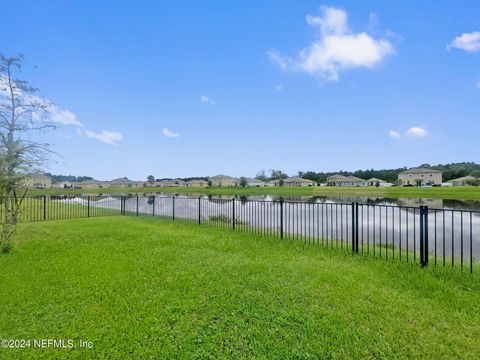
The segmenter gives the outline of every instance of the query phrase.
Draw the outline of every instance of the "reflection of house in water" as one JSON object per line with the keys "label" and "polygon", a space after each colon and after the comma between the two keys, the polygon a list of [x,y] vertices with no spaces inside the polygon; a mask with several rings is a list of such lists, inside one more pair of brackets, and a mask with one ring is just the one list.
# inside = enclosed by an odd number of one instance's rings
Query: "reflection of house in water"
{"label": "reflection of house in water", "polygon": [[399,198],[398,201],[398,205],[401,206],[417,207],[422,206],[427,206],[431,208],[442,208],[443,206],[443,200],[441,199],[416,198],[415,198]]}

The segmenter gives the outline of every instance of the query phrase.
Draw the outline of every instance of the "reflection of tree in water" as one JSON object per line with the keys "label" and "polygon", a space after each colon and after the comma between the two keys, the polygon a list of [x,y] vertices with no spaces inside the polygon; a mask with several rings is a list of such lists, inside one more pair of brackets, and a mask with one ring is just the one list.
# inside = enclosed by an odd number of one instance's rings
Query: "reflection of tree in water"
{"label": "reflection of tree in water", "polygon": [[155,196],[154,198],[154,196],[149,196],[147,200],[147,204],[149,205],[153,205],[154,201]]}
{"label": "reflection of tree in water", "polygon": [[444,206],[445,208],[460,209],[467,210],[480,211],[480,201],[474,200],[443,200]]}

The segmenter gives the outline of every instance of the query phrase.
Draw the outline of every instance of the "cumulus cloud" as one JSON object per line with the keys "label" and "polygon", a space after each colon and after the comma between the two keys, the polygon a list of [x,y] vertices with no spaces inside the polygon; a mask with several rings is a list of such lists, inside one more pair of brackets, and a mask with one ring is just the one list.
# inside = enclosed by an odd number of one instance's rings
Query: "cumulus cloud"
{"label": "cumulus cloud", "polygon": [[389,137],[393,139],[400,139],[402,137],[399,132],[392,130],[390,130],[388,134]]}
{"label": "cumulus cloud", "polygon": [[78,119],[76,115],[72,112],[68,110],[63,110],[54,105],[50,105],[49,107],[48,105],[47,111],[51,120],[59,124],[66,125],[70,125],[82,127],[85,126]]}
{"label": "cumulus cloud", "polygon": [[419,127],[413,127],[409,129],[408,129],[406,133],[408,136],[412,137],[423,138],[427,136],[429,134],[427,130],[423,128]]}
{"label": "cumulus cloud", "polygon": [[[34,94],[27,94],[17,87],[14,87],[14,94],[18,101],[19,102],[25,104],[34,104],[37,106],[41,107],[42,111],[32,114],[32,120],[36,121],[48,119],[55,123],[62,125],[71,125],[80,127],[84,126],[73,112],[66,109],[62,109],[49,100],[41,96]],[[7,80],[6,76],[0,76],[0,98],[5,97],[9,97],[10,95],[8,91]],[[7,101],[4,99],[0,99],[3,102]]]}
{"label": "cumulus cloud", "polygon": [[212,99],[207,96],[203,95],[201,95],[200,98],[200,102],[204,105],[208,105],[215,106],[216,104],[216,102]]}
{"label": "cumulus cloud", "polygon": [[470,33],[463,33],[462,35],[458,36],[447,46],[447,50],[454,48],[460,49],[470,53],[480,52],[480,32],[472,32]]}
{"label": "cumulus cloud", "polygon": [[330,81],[338,81],[340,71],[355,68],[373,68],[394,52],[394,46],[386,39],[376,39],[364,32],[354,33],[348,26],[348,15],[344,10],[326,6],[321,6],[321,16],[306,15],[306,22],[318,30],[318,38],[307,47],[300,51],[297,57],[293,60],[283,56],[274,50],[269,50],[267,54],[272,62],[276,64],[283,70],[290,69],[314,75],[318,75]]}
{"label": "cumulus cloud", "polygon": [[164,128],[162,131],[163,135],[166,137],[175,138],[179,137],[180,134],[178,133],[176,133],[172,131],[167,128]]}
{"label": "cumulus cloud", "polygon": [[[114,145],[123,140],[123,136],[121,133],[113,131],[102,130],[100,133],[96,133],[92,131],[88,130],[87,129],[84,133],[85,137],[96,139],[104,143]],[[80,129],[77,133],[82,134],[83,133]]]}

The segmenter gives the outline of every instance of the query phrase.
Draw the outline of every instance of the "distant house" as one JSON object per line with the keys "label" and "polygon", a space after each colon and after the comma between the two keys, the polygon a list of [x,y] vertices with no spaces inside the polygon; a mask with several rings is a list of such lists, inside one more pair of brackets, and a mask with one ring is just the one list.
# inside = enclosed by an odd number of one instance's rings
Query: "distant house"
{"label": "distant house", "polygon": [[109,187],[109,183],[104,181],[92,180],[84,180],[86,181],[77,182],[73,183],[74,188],[77,189],[90,189],[103,188],[107,188]]}
{"label": "distant house", "polygon": [[180,179],[176,179],[170,180],[161,180],[155,183],[155,186],[158,187],[181,187],[185,186],[185,181],[184,181]]}
{"label": "distant house", "polygon": [[480,178],[478,178],[471,176],[467,176],[451,180],[446,182],[446,183],[451,185],[445,185],[448,186],[467,186],[475,183],[480,181]]}
{"label": "distant house", "polygon": [[239,179],[237,178],[232,177],[224,175],[218,175],[211,177],[208,179],[212,187],[231,187],[238,186],[239,184]]}
{"label": "distant house", "polygon": [[398,174],[398,184],[401,186],[415,186],[442,185],[442,172],[437,170],[426,168],[413,168],[402,172]]}
{"label": "distant house", "polygon": [[206,187],[208,186],[208,182],[204,180],[189,180],[191,181],[187,181],[184,186],[189,187]]}
{"label": "distant house", "polygon": [[110,181],[110,187],[115,188],[119,188],[134,187],[136,186],[136,182],[127,178],[128,177],[124,177],[122,178],[118,178]]}
{"label": "distant house", "polygon": [[316,182],[306,179],[305,179],[298,177],[290,177],[283,180],[283,186],[298,187],[311,187],[316,186]]}
{"label": "distant house", "polygon": [[271,180],[265,183],[265,186],[268,187],[272,187],[281,186],[281,181],[277,179],[275,180]]}
{"label": "distant house", "polygon": [[48,189],[52,187],[52,182],[51,178],[46,176],[42,173],[35,173],[27,176],[21,183],[21,187],[23,187],[29,189]]}
{"label": "distant house", "polygon": [[266,186],[265,182],[257,179],[251,178],[246,178],[247,183],[246,186],[251,187],[262,187]]}
{"label": "distant house", "polygon": [[331,176],[327,178],[327,186],[336,186],[341,187],[350,186],[357,187],[364,186],[368,186],[368,182],[366,180],[353,176],[346,176],[338,174]]}
{"label": "distant house", "polygon": [[371,178],[367,180],[366,181],[367,186],[379,186],[384,187],[389,186],[386,184],[390,184],[390,186],[393,184],[388,183],[384,180],[376,178]]}
{"label": "distant house", "polygon": [[52,184],[52,188],[63,189],[74,189],[74,183],[67,181],[62,181],[64,182],[60,182],[54,183]]}

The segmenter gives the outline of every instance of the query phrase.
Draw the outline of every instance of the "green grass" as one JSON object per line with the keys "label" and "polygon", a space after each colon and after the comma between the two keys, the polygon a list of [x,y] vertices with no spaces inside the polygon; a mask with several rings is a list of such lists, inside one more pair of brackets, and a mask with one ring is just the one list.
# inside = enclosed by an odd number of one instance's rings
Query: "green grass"
{"label": "green grass", "polygon": [[25,224],[19,227],[19,242],[11,254],[0,256],[0,337],[4,339],[81,339],[93,341],[94,349],[0,349],[0,358],[196,358],[301,358],[344,359],[410,358],[443,359],[451,358],[480,359],[480,276],[475,274],[429,269],[326,250],[319,247],[197,225],[193,223],[150,218],[110,217]]}
{"label": "green grass", "polygon": [[404,187],[379,188],[371,187],[276,187],[254,188],[188,188],[184,187],[178,188],[118,188],[66,190],[62,189],[32,190],[28,194],[37,195],[80,194],[107,193],[135,193],[156,192],[198,194],[233,195],[265,195],[288,196],[349,196],[368,197],[391,198],[425,198],[463,200],[480,200],[480,187],[474,187],[442,187],[426,188]]}

